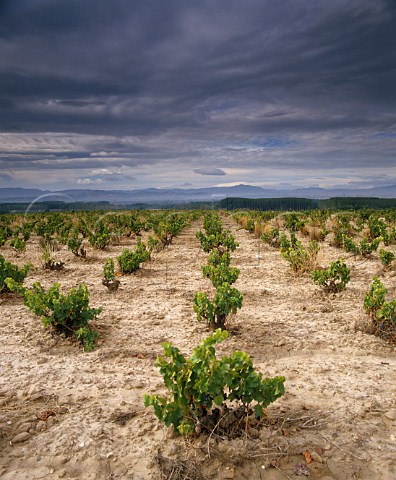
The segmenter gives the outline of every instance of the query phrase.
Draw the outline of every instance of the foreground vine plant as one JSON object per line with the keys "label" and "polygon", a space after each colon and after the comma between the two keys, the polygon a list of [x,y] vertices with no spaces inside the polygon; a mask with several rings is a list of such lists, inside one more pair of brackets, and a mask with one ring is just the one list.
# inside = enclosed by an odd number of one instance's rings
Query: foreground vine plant
{"label": "foreground vine plant", "polygon": [[390,301],[386,301],[386,297],[388,290],[382,282],[374,275],[370,290],[367,291],[365,295],[363,305],[366,312],[371,318],[374,331],[377,335],[389,338],[391,341],[396,342],[396,298]]}
{"label": "foreground vine plant", "polygon": [[212,329],[216,329],[219,328],[226,331],[226,321],[229,314],[236,314],[237,310],[242,307],[243,299],[243,294],[237,289],[231,286],[227,283],[223,283],[217,287],[213,300],[210,300],[205,292],[197,292],[193,299],[194,304],[193,308],[197,316],[198,321],[207,321]]}
{"label": "foreground vine plant", "polygon": [[151,256],[150,252],[142,241],[139,238],[133,252],[126,248],[122,252],[119,256],[116,257],[118,262],[119,268],[122,274],[127,274],[132,273],[136,271],[140,268],[140,264],[150,260]]}
{"label": "foreground vine plant", "polygon": [[377,250],[382,238],[376,238],[370,243],[366,237],[362,239],[359,244],[355,244],[351,238],[345,235],[344,234],[343,241],[344,249],[346,253],[351,253],[354,255],[361,255],[365,257],[370,255]]}
{"label": "foreground vine plant", "polygon": [[382,264],[385,268],[390,268],[392,264],[392,263],[395,259],[395,255],[392,251],[384,250],[386,249],[381,249],[379,253],[381,262]]}
{"label": "foreground vine plant", "polygon": [[211,414],[212,407],[217,406],[224,410],[234,406],[238,407],[243,406],[247,416],[252,408],[256,416],[260,418],[264,415],[264,409],[271,403],[284,394],[284,377],[263,378],[262,374],[255,371],[252,360],[247,353],[240,351],[234,351],[230,356],[220,359],[216,357],[214,346],[228,337],[228,332],[218,329],[193,350],[191,357],[186,359],[181,353],[179,349],[168,342],[163,343],[164,355],[158,357],[155,364],[159,368],[169,393],[169,398],[158,395],[144,395],[144,403],[146,407],[153,406],[155,415],[167,426],[173,426],[174,430],[181,434],[188,434],[200,430],[200,426],[205,418]]}
{"label": "foreground vine plant", "polygon": [[350,279],[350,269],[341,258],[336,261],[331,263],[328,269],[322,269],[314,270],[311,275],[313,282],[323,287],[326,292],[336,293],[341,291],[341,290],[345,289]]}
{"label": "foreground vine plant", "polygon": [[16,265],[9,262],[5,260],[4,256],[0,254],[0,293],[9,292],[10,290],[5,281],[7,278],[11,278],[13,280],[17,283],[22,283],[29,272],[30,266],[29,264],[25,264],[21,269]]}
{"label": "foreground vine plant", "polygon": [[286,259],[289,263],[291,268],[296,274],[300,274],[314,270],[317,264],[317,256],[320,248],[318,242],[314,240],[309,242],[308,246],[306,247],[298,240],[293,232],[291,232],[291,240],[289,241],[285,235],[281,235],[280,246],[280,250],[282,257]]}
{"label": "foreground vine plant", "polygon": [[237,267],[231,267],[225,263],[220,263],[217,265],[210,265],[210,264],[202,266],[202,270],[203,276],[209,278],[215,288],[220,286],[225,283],[231,284],[235,283],[238,278],[240,271]]}
{"label": "foreground vine plant", "polygon": [[13,279],[7,278],[5,281],[8,287],[12,291],[17,291],[23,294],[24,298],[24,303],[35,315],[40,316],[44,327],[52,327],[55,332],[60,334],[63,333],[67,336],[75,336],[82,344],[85,351],[90,351],[94,348],[97,332],[90,326],[89,322],[95,319],[102,312],[102,307],[94,308],[89,307],[89,298],[88,289],[85,284],[80,284],[77,289],[71,288],[68,295],[64,295],[59,291],[60,287],[59,283],[52,284],[47,293],[39,282],[35,282],[31,288],[24,288]]}
{"label": "foreground vine plant", "polygon": [[216,212],[208,212],[204,218],[204,228],[206,235],[199,231],[196,235],[200,240],[202,249],[206,252],[209,252],[207,265],[202,266],[202,270],[203,276],[209,278],[216,290],[215,295],[211,301],[205,292],[197,292],[194,298],[194,310],[197,315],[198,321],[206,321],[213,330],[219,328],[226,331],[226,322],[227,318],[230,313],[235,314],[238,309],[242,307],[243,299],[243,294],[237,289],[230,286],[238,280],[240,272],[238,268],[230,266],[231,257],[230,252],[235,250],[238,245],[235,241],[234,237],[229,230],[223,230],[221,219]]}
{"label": "foreground vine plant", "polygon": [[115,292],[118,288],[120,284],[119,280],[115,278],[114,260],[111,258],[107,258],[103,267],[103,275],[104,277],[102,281],[102,284],[107,287],[110,292]]}

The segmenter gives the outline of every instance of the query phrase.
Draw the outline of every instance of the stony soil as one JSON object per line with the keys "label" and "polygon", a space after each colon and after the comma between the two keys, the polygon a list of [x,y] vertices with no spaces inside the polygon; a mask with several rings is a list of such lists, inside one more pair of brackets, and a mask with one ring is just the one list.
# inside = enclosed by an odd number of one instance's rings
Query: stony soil
{"label": "stony soil", "polygon": [[[144,393],[165,393],[162,379],[153,363],[164,341],[171,341],[187,355],[209,332],[207,325],[197,322],[192,306],[193,295],[199,290],[211,292],[210,282],[201,276],[201,267],[207,258],[195,236],[199,223],[189,226],[166,250],[154,254],[153,259],[134,275],[119,277],[121,285],[117,292],[109,294],[101,283],[104,258],[116,256],[125,246],[132,247],[136,241],[131,239],[104,252],[88,250],[87,260],[75,257],[63,247],[54,257],[65,262],[65,270],[58,272],[44,271],[40,266],[40,254],[37,239],[28,241],[26,254],[19,257],[5,247],[2,252],[8,260],[20,264],[27,260],[38,266],[25,281],[27,285],[39,279],[46,288],[59,280],[65,291],[83,281],[89,286],[91,305],[105,307],[97,321],[100,338],[94,352],[86,353],[68,339],[54,337],[23,304],[22,298],[10,293],[0,296],[0,452],[0,478],[6,480],[61,479],[159,479],[163,478],[228,479],[335,479],[390,480],[396,478],[396,357],[394,346],[361,330],[365,317],[362,307],[363,297],[375,273],[388,285],[392,299],[396,296],[394,271],[383,272],[377,253],[370,259],[344,256],[351,269],[351,280],[346,290],[334,296],[324,294],[307,276],[296,277],[278,251],[267,246],[242,229],[230,218],[223,218],[224,226],[231,229],[240,245],[232,256],[232,263],[242,271],[235,286],[244,293],[244,306],[229,322],[232,335],[217,348],[220,355],[238,349],[250,353],[257,369],[269,376],[280,374],[286,377],[286,395],[268,408],[268,418],[236,439],[202,435],[187,439],[176,436],[156,419],[151,409],[144,409],[142,398]],[[339,257],[340,251],[323,242],[318,261],[324,266]]]}

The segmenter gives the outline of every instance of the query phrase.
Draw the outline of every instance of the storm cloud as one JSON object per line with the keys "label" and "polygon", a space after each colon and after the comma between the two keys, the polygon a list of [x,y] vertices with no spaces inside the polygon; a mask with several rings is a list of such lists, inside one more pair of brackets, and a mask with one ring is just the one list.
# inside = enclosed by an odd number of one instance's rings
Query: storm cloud
{"label": "storm cloud", "polygon": [[391,0],[316,0],[296,1],[178,0],[112,0],[67,0],[4,0],[0,5],[0,186],[31,186],[57,189],[75,187],[118,188],[169,187],[177,185],[210,186],[220,174],[230,183],[238,182],[266,186],[287,184],[299,186],[348,184],[355,186],[396,184],[396,28],[396,3]]}
{"label": "storm cloud", "polygon": [[201,174],[199,175],[219,176],[226,175],[226,174],[222,169],[216,168],[206,167],[208,168],[204,168],[194,169],[194,173]]}

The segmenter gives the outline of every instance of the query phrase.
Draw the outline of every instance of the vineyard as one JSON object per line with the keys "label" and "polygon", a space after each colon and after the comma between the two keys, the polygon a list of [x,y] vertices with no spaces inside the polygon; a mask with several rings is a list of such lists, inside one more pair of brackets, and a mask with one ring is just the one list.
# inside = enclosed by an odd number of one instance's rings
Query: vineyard
{"label": "vineyard", "polygon": [[394,210],[333,213],[323,210],[284,213],[274,212],[150,211],[3,214],[0,218],[0,450],[0,479],[63,479],[269,479],[393,479],[396,467],[396,214]]}

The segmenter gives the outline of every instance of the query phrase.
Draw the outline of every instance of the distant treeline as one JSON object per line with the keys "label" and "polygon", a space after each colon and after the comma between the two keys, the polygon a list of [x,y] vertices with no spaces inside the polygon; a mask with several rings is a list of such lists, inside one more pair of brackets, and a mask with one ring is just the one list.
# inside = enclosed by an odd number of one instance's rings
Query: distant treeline
{"label": "distant treeline", "polygon": [[282,198],[263,198],[259,199],[237,198],[228,198],[221,200],[218,204],[219,208],[228,210],[245,209],[264,211],[281,211],[294,210],[292,211],[319,209],[340,210],[380,209],[396,208],[396,199],[390,199],[371,197],[335,197],[328,199],[320,200],[300,198],[291,198],[286,197]]}
{"label": "distant treeline", "polygon": [[65,211],[112,210],[142,210],[157,209],[168,210],[166,209],[177,210],[211,209],[216,208],[213,202],[192,202],[180,204],[170,202],[154,204],[138,203],[127,205],[113,204],[107,201],[91,202],[75,202],[53,201],[44,201],[42,202],[28,203],[24,202],[18,203],[0,203],[0,213],[31,213],[48,212]]}
{"label": "distant treeline", "polygon": [[189,202],[181,204],[168,202],[155,204],[144,204],[116,205],[107,201],[91,202],[78,202],[48,201],[32,203],[0,203],[0,213],[50,212],[57,211],[107,210],[124,210],[171,209],[188,210],[199,209],[203,210],[214,209],[235,210],[239,209],[265,211],[296,211],[317,209],[336,210],[350,210],[373,209],[378,210],[396,208],[396,199],[390,199],[371,197],[335,197],[328,199],[320,200],[300,198],[265,198],[255,199],[230,197],[217,202]]}
{"label": "distant treeline", "polygon": [[45,202],[25,203],[0,203],[0,213],[7,213],[42,212],[65,211],[96,210],[101,210],[112,209],[116,206],[111,205],[109,201],[95,202],[74,202],[68,203],[61,201],[43,201]]}
{"label": "distant treeline", "polygon": [[291,210],[295,211],[302,210],[309,210],[318,208],[318,201],[304,198],[283,198],[262,198],[258,199],[238,198],[226,198],[217,203],[220,209],[233,210],[246,209],[264,211],[284,211]]}
{"label": "distant treeline", "polygon": [[319,201],[318,205],[320,209],[349,210],[374,209],[378,210],[396,208],[396,199],[389,198],[365,197],[334,197],[329,199]]}

